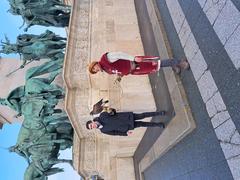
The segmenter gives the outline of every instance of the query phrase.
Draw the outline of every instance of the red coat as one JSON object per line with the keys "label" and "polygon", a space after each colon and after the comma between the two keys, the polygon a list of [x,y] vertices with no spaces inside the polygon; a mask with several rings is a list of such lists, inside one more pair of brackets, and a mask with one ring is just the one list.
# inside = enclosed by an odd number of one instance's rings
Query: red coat
{"label": "red coat", "polygon": [[[153,73],[159,70],[159,65],[157,65],[161,62],[151,61],[152,60],[140,62],[134,62],[137,64],[135,69],[131,69],[131,65],[132,61],[119,59],[119,60],[116,61],[111,63],[108,59],[107,57],[107,53],[105,53],[101,58],[101,59],[99,62],[100,65],[103,70],[109,74],[117,74],[122,76],[130,74],[135,75],[141,75]],[[145,57],[145,56],[140,56],[143,58]],[[149,57],[150,56],[146,56],[148,59]]]}

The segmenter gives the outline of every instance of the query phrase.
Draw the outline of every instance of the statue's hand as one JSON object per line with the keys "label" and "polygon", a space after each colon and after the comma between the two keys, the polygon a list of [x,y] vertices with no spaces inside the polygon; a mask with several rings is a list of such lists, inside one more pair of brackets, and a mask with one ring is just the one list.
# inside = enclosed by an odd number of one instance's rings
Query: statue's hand
{"label": "statue's hand", "polygon": [[20,113],[16,115],[15,114],[14,118],[17,118],[21,116],[21,113]]}

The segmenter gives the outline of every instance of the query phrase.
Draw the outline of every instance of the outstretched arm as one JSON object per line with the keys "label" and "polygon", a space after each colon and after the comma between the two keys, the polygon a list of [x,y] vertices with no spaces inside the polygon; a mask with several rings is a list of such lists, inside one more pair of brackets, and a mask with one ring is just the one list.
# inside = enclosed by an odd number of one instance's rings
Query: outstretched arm
{"label": "outstretched arm", "polygon": [[109,52],[108,54],[107,52],[107,57],[109,61],[110,62],[112,63],[120,59],[123,60],[134,61],[134,56],[132,56],[126,53],[120,52]]}
{"label": "outstretched arm", "polygon": [[17,150],[15,152],[20,156],[21,156],[26,160],[29,165],[30,163],[30,161],[29,156],[26,152]]}

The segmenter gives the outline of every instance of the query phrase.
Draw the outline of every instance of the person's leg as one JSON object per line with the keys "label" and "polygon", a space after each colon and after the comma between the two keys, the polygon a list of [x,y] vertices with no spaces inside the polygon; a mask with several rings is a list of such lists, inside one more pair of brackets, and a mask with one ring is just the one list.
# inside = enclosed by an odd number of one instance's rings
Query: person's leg
{"label": "person's leg", "polygon": [[190,66],[187,60],[188,59],[180,59],[182,60],[176,59],[164,59],[166,60],[161,60],[160,67],[172,67],[174,71],[178,74],[181,72],[181,68],[182,69],[186,70],[189,69]]}
{"label": "person's leg", "polygon": [[159,62],[155,61],[143,61],[141,62],[135,62],[135,67],[136,65],[135,70],[134,68],[131,72],[131,74],[136,75],[141,75],[153,73],[157,72],[159,68],[159,64],[160,60]]}
{"label": "person's leg", "polygon": [[161,67],[172,67],[179,64],[180,62],[180,60],[178,59],[165,59],[161,60],[160,68]]}
{"label": "person's leg", "polygon": [[161,116],[159,115],[163,116],[167,113],[164,111],[160,111],[158,112],[146,112],[138,114],[137,113],[133,113],[134,120],[144,119],[144,118],[156,116]]}
{"label": "person's leg", "polygon": [[134,128],[143,127],[158,127],[165,128],[165,127],[164,123],[158,122],[160,123],[152,122],[147,122],[139,121],[135,121],[134,124]]}

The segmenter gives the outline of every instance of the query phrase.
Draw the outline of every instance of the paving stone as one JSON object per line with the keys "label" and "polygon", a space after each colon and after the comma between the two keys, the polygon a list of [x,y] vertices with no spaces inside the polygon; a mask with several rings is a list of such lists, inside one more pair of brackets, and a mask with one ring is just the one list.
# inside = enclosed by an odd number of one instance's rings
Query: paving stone
{"label": "paving stone", "polygon": [[240,154],[240,145],[235,145],[230,143],[226,143],[220,142],[220,144],[221,146],[226,159],[228,159]]}
{"label": "paving stone", "polygon": [[[221,0],[215,1],[211,0],[207,0],[205,5],[203,9],[203,10],[208,18],[211,24],[213,24],[215,21],[217,17],[223,8],[226,3],[227,0]],[[198,0],[200,1],[202,0]]]}
{"label": "paving stone", "polygon": [[198,0],[199,3],[202,8],[204,8],[205,4],[207,0]]}
{"label": "paving stone", "polygon": [[213,117],[212,117],[211,121],[214,128],[216,128],[217,127],[225,121],[229,119],[230,117],[229,113],[227,111],[223,111],[218,113]]}
{"label": "paving stone", "polygon": [[191,180],[189,174],[186,174],[182,175],[172,178],[174,180]]}
{"label": "paving stone", "polygon": [[209,70],[205,72],[202,76],[197,83],[199,90],[204,102],[206,103],[208,99],[212,97],[217,90],[218,90],[214,80],[212,76],[210,71]]}
{"label": "paving stone", "polygon": [[232,120],[230,119],[228,120],[216,128],[215,131],[216,134],[218,139],[225,142],[229,142],[236,129],[236,128]]}
{"label": "paving stone", "polygon": [[233,3],[240,12],[240,1],[238,0],[232,0]]}
{"label": "paving stone", "polygon": [[179,1],[173,1],[169,0],[171,1],[166,1],[166,3],[169,9],[170,13],[172,17],[173,22],[175,26],[177,32],[179,32],[180,29],[182,25],[185,18],[184,13],[182,11],[181,7],[178,2]]}
{"label": "paving stone", "polygon": [[202,54],[200,50],[198,50],[195,56],[191,59],[189,59],[189,64],[190,62],[191,69],[193,73],[195,80],[198,81],[199,79],[204,73],[207,69],[207,65]]}
{"label": "paving stone", "polygon": [[180,7],[179,6],[176,2],[175,4],[175,1],[167,0],[166,3],[171,16],[174,17],[176,16],[176,12],[175,9]]}
{"label": "paving stone", "polygon": [[238,144],[240,145],[240,135],[238,131],[236,130],[234,134],[231,139],[231,143]]}
{"label": "paving stone", "polygon": [[232,158],[228,160],[227,161],[233,177],[235,180],[239,180],[240,178],[240,156],[236,156],[238,157]]}
{"label": "paving stone", "polygon": [[225,48],[235,67],[238,69],[240,68],[240,50],[239,52],[240,46],[240,24],[237,29],[229,39],[226,43],[225,46]]}
{"label": "paving stone", "polygon": [[213,97],[214,104],[218,112],[221,111],[222,111],[226,110],[226,106],[225,103],[224,103],[222,98],[219,92],[219,90]]}
{"label": "paving stone", "polygon": [[217,164],[210,167],[205,166],[207,167],[200,169],[198,169],[189,173],[190,177],[191,180],[232,180],[231,176],[227,171],[226,166],[224,164],[227,162],[220,162],[222,163],[217,163]]}
{"label": "paving stone", "polygon": [[183,24],[179,33],[179,38],[182,45],[182,47],[184,47],[187,40],[189,36],[189,35],[191,32],[190,26],[188,24],[187,20],[185,19]]}
{"label": "paving stone", "polygon": [[193,3],[195,0],[178,0],[180,6],[181,6],[183,13],[184,11],[185,16],[188,16],[189,15],[188,12],[189,14]]}
{"label": "paving stone", "polygon": [[238,10],[231,1],[232,0],[228,0],[222,11],[219,15],[213,27],[220,40],[223,43],[221,44],[225,44],[228,39],[233,32],[240,23],[240,13]]}
{"label": "paving stone", "polygon": [[[184,73],[182,77],[185,87],[197,126],[196,130],[177,144],[176,146],[171,149],[144,172],[145,179],[172,179],[172,177],[179,177],[184,173],[189,174],[194,171],[192,169],[198,171],[192,179],[196,180],[201,179],[217,179],[232,180],[232,176],[221,148],[214,131],[210,123],[208,115],[205,110],[205,105],[202,101],[194,80],[192,76],[188,74],[184,77]],[[195,1],[191,7],[191,13],[187,14],[190,4],[187,8],[187,4],[192,0],[157,0],[158,5],[168,34],[168,38],[172,47],[174,56],[182,57],[181,47],[170,16],[168,11],[169,3],[172,7],[170,11],[172,17],[177,17],[177,11],[179,11],[178,4],[180,4],[183,12],[185,13],[186,17],[190,19],[189,22],[184,22],[180,28],[179,37],[182,45],[185,41],[189,43],[185,53],[188,58],[191,57],[189,60],[191,65],[192,71],[199,68],[193,68],[192,62],[195,62],[194,58],[197,54],[199,49],[198,46],[202,45],[203,50],[202,53],[208,65],[212,63],[216,67],[215,57],[211,59],[204,51],[207,51],[210,56],[213,54],[218,53],[220,48],[212,48],[215,44],[223,46],[216,35],[200,6],[204,7],[205,0],[201,0]],[[214,107],[220,111],[213,116],[219,121],[216,122],[224,123],[219,120],[226,119],[221,117],[226,117],[230,118],[229,113],[222,110],[226,110],[225,106],[219,93],[211,74],[216,78],[216,75],[209,65],[210,71],[203,74],[203,78],[201,83],[197,82],[199,86],[200,84],[204,90],[200,90],[203,97],[203,91],[208,91],[204,94],[205,104],[210,97],[213,102]],[[190,25],[193,32],[196,31],[189,40],[185,33],[189,33],[186,24]],[[195,14],[200,13],[202,21],[198,23],[198,16],[193,17],[195,12]],[[202,164],[206,169],[198,169],[196,164]],[[206,139],[208,143],[199,143],[200,139]],[[196,149],[191,147],[194,142],[198,143]],[[210,29],[214,33],[209,35],[209,36],[214,38],[208,38],[208,33]],[[197,148],[205,152],[202,153],[197,153]],[[206,24],[203,26],[195,27],[200,23]],[[209,43],[216,39],[218,43]],[[220,55],[226,60],[227,54],[224,56]],[[197,36],[201,33],[205,35],[202,36]],[[221,167],[216,165],[221,162]],[[168,7],[165,6],[167,1]],[[235,133],[232,138],[235,138]],[[224,59],[218,59],[222,61]],[[189,169],[191,166],[191,172]],[[190,147],[187,146],[189,143]],[[179,152],[180,148],[182,151]],[[213,52],[212,54],[209,51]]]}
{"label": "paving stone", "polygon": [[196,41],[192,33],[191,32],[187,40],[184,48],[184,53],[185,51],[186,56],[189,60],[193,58],[198,51],[199,50],[199,46],[198,46]]}
{"label": "paving stone", "polygon": [[214,116],[217,112],[217,110],[214,103],[213,98],[209,99],[206,103],[206,107],[208,114],[210,118]]}

